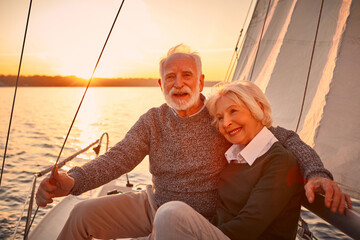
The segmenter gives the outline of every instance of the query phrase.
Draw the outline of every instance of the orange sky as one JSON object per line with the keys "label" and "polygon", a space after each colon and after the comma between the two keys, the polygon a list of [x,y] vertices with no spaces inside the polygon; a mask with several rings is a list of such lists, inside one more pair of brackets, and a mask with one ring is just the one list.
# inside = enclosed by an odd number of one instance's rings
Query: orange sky
{"label": "orange sky", "polygon": [[[209,0],[126,0],[97,70],[95,76],[100,77],[143,77],[158,78],[158,63],[160,59],[167,51],[171,47],[181,43],[187,44],[200,53],[203,61],[203,71],[207,80],[223,80],[230,62],[238,36],[251,0],[225,0],[221,1]],[[32,9],[21,72],[24,75],[74,75],[85,78],[90,77],[115,16],[122,0],[63,0],[59,1],[39,0],[33,0]],[[17,74],[28,8],[30,0],[13,0],[9,1],[0,1],[0,74]]]}

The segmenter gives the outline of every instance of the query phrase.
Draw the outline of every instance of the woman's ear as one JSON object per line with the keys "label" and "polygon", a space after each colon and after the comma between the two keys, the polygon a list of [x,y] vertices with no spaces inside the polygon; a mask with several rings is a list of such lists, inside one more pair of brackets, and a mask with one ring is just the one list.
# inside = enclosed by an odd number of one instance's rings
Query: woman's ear
{"label": "woman's ear", "polygon": [[263,111],[264,111],[264,107],[262,103],[258,101],[257,102],[257,103],[262,110]]}

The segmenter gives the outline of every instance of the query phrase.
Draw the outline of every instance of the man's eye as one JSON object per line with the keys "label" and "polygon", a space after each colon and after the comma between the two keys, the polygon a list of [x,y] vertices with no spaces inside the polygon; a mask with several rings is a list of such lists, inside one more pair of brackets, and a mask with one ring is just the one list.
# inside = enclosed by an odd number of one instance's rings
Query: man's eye
{"label": "man's eye", "polygon": [[170,80],[174,79],[174,75],[168,75],[167,77],[166,75],[166,80]]}
{"label": "man's eye", "polygon": [[236,113],[237,111],[237,109],[231,109],[230,113],[231,112],[232,113]]}
{"label": "man's eye", "polygon": [[185,73],[183,76],[186,78],[189,78],[193,75],[190,73]]}

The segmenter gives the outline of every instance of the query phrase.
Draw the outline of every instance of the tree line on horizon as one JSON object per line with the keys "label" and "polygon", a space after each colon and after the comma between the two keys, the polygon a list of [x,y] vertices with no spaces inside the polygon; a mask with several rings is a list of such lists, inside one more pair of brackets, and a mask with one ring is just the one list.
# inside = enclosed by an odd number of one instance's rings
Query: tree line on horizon
{"label": "tree line on horizon", "polygon": [[[18,86],[23,87],[85,87],[89,81],[87,79],[83,79],[75,76],[56,76],[36,75],[31,76],[19,76]],[[152,78],[93,78],[91,82],[90,86],[95,87],[124,87],[128,86],[135,87],[158,87],[158,79]],[[16,86],[16,82],[17,76],[13,75],[0,75],[0,87]],[[211,86],[218,82],[205,82],[205,86]]]}
{"label": "tree line on horizon", "polygon": [[[35,87],[42,87],[40,86],[49,87],[83,87],[87,85],[88,81],[87,79],[83,79],[75,76],[52,76],[35,75],[31,76],[19,76],[18,86]],[[158,86],[157,79],[147,78],[93,78],[90,85],[99,87],[101,86],[105,87],[107,86],[111,87],[122,86]],[[16,82],[17,76],[13,75],[0,75],[0,86],[15,86]]]}

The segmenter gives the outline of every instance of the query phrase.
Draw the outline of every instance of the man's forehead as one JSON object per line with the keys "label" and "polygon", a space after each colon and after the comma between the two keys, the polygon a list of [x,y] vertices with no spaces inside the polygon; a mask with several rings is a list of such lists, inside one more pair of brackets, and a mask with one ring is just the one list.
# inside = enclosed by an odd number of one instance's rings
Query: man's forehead
{"label": "man's forehead", "polygon": [[177,67],[171,67],[165,68],[164,73],[165,75],[168,74],[174,73],[179,71],[184,72],[189,72],[194,73],[195,71],[194,69],[186,66],[181,67],[181,66]]}
{"label": "man's forehead", "polygon": [[196,70],[196,63],[194,59],[190,56],[186,54],[182,53],[175,53],[167,59],[166,60],[164,63],[164,68],[165,72],[170,71],[178,70],[180,69],[182,71],[189,71],[194,72],[192,71]]}

